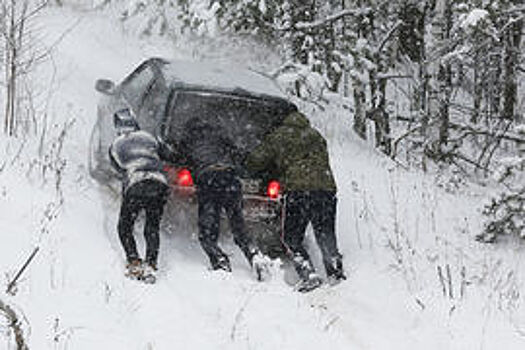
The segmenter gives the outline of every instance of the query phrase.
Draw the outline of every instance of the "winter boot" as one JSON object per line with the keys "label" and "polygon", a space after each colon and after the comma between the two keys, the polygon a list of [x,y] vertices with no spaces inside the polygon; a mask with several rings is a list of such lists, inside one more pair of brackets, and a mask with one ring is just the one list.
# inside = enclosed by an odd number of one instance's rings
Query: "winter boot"
{"label": "winter boot", "polygon": [[126,274],[125,272],[126,277],[133,279],[138,280],[142,279],[144,273],[144,269],[142,260],[140,259],[134,258],[136,259],[131,259],[126,266]]}
{"label": "winter boot", "polygon": [[343,269],[342,260],[342,255],[338,255],[333,257],[329,260],[324,262],[325,264],[326,272],[331,284],[332,285],[336,284],[344,280],[346,280],[346,276]]}
{"label": "winter boot", "polygon": [[309,292],[319,287],[323,284],[323,281],[320,276],[319,276],[314,272],[313,271],[306,279],[302,279],[296,284],[295,289],[299,292],[304,293]]}
{"label": "winter boot", "polygon": [[143,276],[139,279],[145,283],[152,284],[156,283],[156,273],[157,269],[156,264],[152,263],[148,263],[144,265],[143,270]]}
{"label": "winter boot", "polygon": [[308,292],[317,288],[322,285],[323,281],[316,273],[310,261],[305,259],[299,255],[295,255],[293,259],[293,263],[300,280],[296,285],[295,289],[300,292]]}
{"label": "winter boot", "polygon": [[215,256],[216,255],[210,256],[210,261],[212,269],[213,270],[223,270],[228,272],[232,271],[230,263],[228,258],[225,254],[221,254],[223,255]]}

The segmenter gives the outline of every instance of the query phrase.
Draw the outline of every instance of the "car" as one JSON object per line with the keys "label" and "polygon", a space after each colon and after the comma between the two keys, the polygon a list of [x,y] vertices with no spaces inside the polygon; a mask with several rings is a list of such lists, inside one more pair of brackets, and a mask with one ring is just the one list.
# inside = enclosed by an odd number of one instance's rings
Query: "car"
{"label": "car", "polygon": [[[151,58],[144,61],[118,84],[106,79],[96,80],[95,89],[101,94],[97,109],[97,118],[91,134],[89,150],[89,170],[92,177],[101,183],[109,184],[116,179],[116,172],[112,169],[108,155],[108,149],[116,134],[113,124],[113,114],[120,110],[129,109],[136,119],[141,129],[148,131],[166,148],[174,148],[181,139],[184,123],[195,115],[203,116],[213,125],[221,126],[244,158],[259,144],[269,132],[278,127],[289,113],[297,110],[296,105],[289,101],[272,79],[253,71],[239,67],[224,66],[214,62],[193,62]],[[243,211],[248,228],[263,252],[273,257],[284,253],[280,240],[282,224],[282,198],[277,174],[271,172],[260,178],[254,178],[239,165],[243,190]],[[184,209],[196,213],[195,186],[190,169],[187,164],[173,164],[166,162],[164,167],[169,177],[172,191],[171,200],[185,203]]]}

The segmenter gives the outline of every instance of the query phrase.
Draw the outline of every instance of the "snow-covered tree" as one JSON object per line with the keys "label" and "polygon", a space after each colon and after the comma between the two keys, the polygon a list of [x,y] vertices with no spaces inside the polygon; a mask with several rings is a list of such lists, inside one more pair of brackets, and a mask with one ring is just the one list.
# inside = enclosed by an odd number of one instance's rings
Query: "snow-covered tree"
{"label": "snow-covered tree", "polygon": [[[498,236],[506,234],[516,235],[521,238],[525,238],[525,142],[523,142],[518,155],[502,159],[501,164],[496,174],[496,180],[505,184],[506,190],[502,192],[497,196],[491,199],[489,204],[485,205],[483,212],[487,217],[487,221],[485,225],[484,232],[477,237],[481,242],[495,242]],[[518,134],[525,136],[525,125],[521,125],[516,128]]]}

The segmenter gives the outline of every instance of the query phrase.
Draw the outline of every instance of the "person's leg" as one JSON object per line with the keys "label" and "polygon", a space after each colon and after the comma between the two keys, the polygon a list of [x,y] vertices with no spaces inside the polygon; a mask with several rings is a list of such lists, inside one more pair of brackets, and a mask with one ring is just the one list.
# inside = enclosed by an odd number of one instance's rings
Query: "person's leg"
{"label": "person's leg", "polygon": [[125,194],[123,197],[119,216],[118,227],[117,227],[119,238],[126,255],[126,259],[128,263],[135,261],[140,259],[137,251],[136,244],[133,233],[134,224],[140,208],[140,204],[134,196]]}
{"label": "person's leg", "polygon": [[285,200],[284,227],[282,240],[288,255],[289,255],[299,276],[303,280],[308,279],[309,275],[314,272],[313,266],[308,253],[303,245],[305,235],[305,231],[308,223],[307,213],[308,197],[306,193],[297,191],[287,193]]}
{"label": "person's leg", "polygon": [[155,196],[147,198],[145,205],[146,216],[146,220],[144,228],[144,235],[146,242],[146,262],[156,270],[157,265],[159,246],[159,228],[167,196],[167,188],[163,183],[159,183],[152,186],[152,192],[156,193]]}
{"label": "person's leg", "polygon": [[337,198],[334,192],[326,191],[315,191],[311,193],[312,219],[312,224],[317,243],[321,251],[324,265],[328,276],[334,277],[338,279],[345,279],[342,264],[342,256],[339,251],[337,245],[337,240],[335,232],[335,225],[337,202]]}
{"label": "person's leg", "polygon": [[254,255],[258,252],[253,241],[247,232],[246,226],[242,210],[242,191],[240,182],[234,175],[225,174],[223,179],[224,193],[221,199],[221,206],[225,209],[230,225],[234,239],[235,244],[239,247],[248,260],[250,264]]}
{"label": "person's leg", "polygon": [[221,269],[230,270],[229,265],[229,260],[225,253],[220,248],[218,245],[218,239],[220,226],[220,212],[221,208],[220,197],[214,191],[210,191],[206,180],[213,180],[205,178],[201,179],[197,195],[198,197],[198,218],[199,240],[203,249],[208,256],[213,269]]}

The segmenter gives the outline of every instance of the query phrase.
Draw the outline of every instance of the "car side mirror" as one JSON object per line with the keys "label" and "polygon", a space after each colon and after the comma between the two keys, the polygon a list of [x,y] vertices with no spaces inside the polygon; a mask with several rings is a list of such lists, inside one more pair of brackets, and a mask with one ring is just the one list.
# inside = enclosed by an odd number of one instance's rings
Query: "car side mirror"
{"label": "car side mirror", "polygon": [[98,79],[95,84],[95,90],[99,92],[107,95],[111,95],[114,94],[115,90],[115,85],[113,81],[106,79]]}

